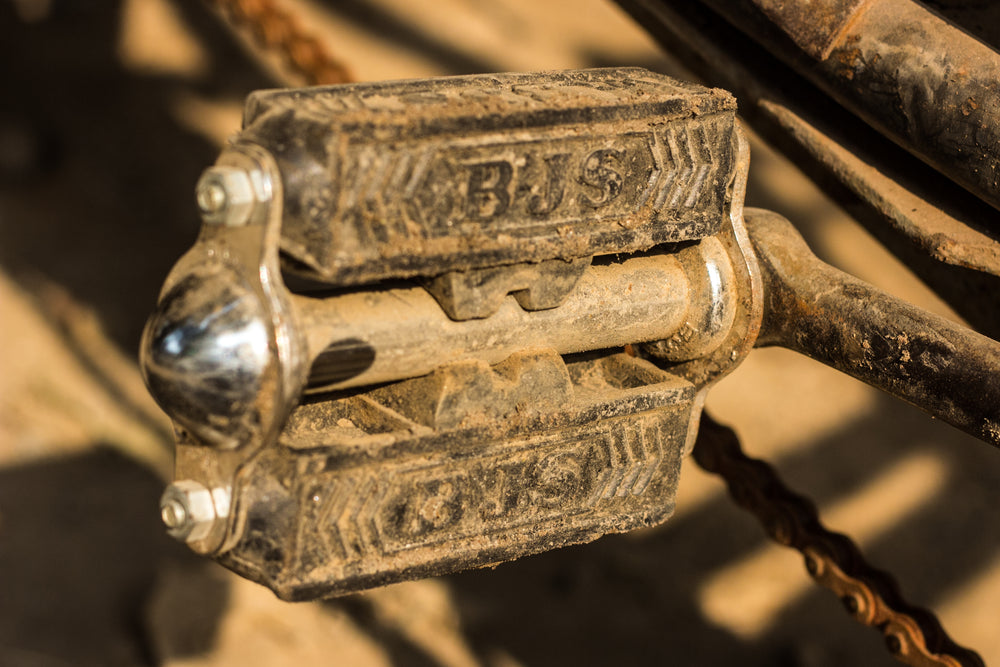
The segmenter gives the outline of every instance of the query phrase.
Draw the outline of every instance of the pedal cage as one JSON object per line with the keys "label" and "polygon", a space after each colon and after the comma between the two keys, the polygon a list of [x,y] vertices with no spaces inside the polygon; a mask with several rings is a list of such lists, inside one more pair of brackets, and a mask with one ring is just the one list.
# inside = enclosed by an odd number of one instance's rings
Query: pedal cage
{"label": "pedal cage", "polygon": [[285,599],[311,599],[445,572],[491,565],[600,536],[661,523],[672,513],[681,458],[687,442],[695,385],[621,352],[564,360],[554,351],[542,350],[517,354],[492,368],[481,362],[459,362],[430,375],[331,400],[313,401],[296,408],[277,446],[264,451],[241,475],[234,512],[241,540],[222,557],[223,564],[270,587]]}

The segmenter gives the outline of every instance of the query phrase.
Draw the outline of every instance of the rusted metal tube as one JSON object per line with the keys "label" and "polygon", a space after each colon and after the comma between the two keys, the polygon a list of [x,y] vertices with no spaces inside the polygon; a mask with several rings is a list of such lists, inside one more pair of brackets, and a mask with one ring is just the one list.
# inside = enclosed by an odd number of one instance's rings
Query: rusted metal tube
{"label": "rusted metal tube", "polygon": [[[703,4],[686,0],[618,0],[663,46],[707,83],[732,91],[739,100],[740,113],[762,137],[796,163],[818,185],[957,311],[973,328],[1000,341],[1000,311],[986,306],[1000,290],[1000,254],[989,230],[997,219],[992,207],[949,179],[939,178],[934,169],[922,161],[909,159],[906,152],[839,105],[831,104],[829,97],[747,35],[750,18],[731,24]],[[806,16],[800,34],[814,40],[817,48],[828,44],[850,20],[851,7],[860,3],[844,0],[842,21]],[[802,12],[803,3],[773,3],[768,11]],[[746,11],[761,12],[745,3]],[[984,14],[996,10],[980,7]]]}
{"label": "rusted metal tube", "polygon": [[996,208],[1000,208],[1000,82],[997,77],[1000,55],[993,49],[912,0],[816,0],[806,3],[791,3],[772,0],[704,0],[714,10],[885,135]]}
{"label": "rusted metal tube", "polygon": [[778,345],[798,351],[906,401],[968,433],[995,446],[1000,446],[1000,343],[895,298],[816,259],[792,225],[776,213],[755,209],[746,209],[746,223],[758,257],[765,284],[764,319],[757,346]]}

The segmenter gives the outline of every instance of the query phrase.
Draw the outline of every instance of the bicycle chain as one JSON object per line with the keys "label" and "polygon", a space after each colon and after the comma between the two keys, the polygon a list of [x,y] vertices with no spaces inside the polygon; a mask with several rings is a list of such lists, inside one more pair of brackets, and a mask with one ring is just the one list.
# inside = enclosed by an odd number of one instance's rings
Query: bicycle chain
{"label": "bicycle chain", "polygon": [[211,0],[233,24],[246,26],[251,32],[258,45],[262,48],[280,53],[288,65],[311,84],[318,85],[345,83],[353,80],[346,67],[330,55],[319,40],[304,30],[299,20],[292,14],[276,5],[274,0]]}
{"label": "bicycle chain", "polygon": [[699,435],[692,455],[700,467],[723,478],[735,503],[756,516],[772,540],[803,553],[806,569],[816,582],[840,597],[848,611],[858,621],[881,631],[889,651],[903,663],[916,666],[981,667],[985,664],[978,654],[955,643],[946,633],[934,613],[910,604],[903,599],[893,578],[887,573],[874,568],[866,562],[858,547],[845,535],[829,531],[820,523],[814,504],[808,499],[788,489],[768,463],[745,456],[735,432],[703,414]]}

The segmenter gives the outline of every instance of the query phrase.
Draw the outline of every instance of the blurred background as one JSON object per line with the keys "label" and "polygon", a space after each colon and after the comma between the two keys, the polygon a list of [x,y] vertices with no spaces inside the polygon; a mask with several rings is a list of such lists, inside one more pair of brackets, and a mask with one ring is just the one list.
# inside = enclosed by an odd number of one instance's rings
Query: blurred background
{"label": "blurred background", "polygon": [[[321,603],[290,604],[192,554],[163,534],[156,502],[172,467],[169,424],[146,395],[134,362],[141,328],[170,266],[194,240],[199,224],[192,196],[195,180],[239,125],[242,100],[253,89],[300,84],[278,59],[258,56],[246,35],[231,30],[210,3],[199,0],[0,0],[0,422],[0,665],[21,667],[77,665],[505,667],[551,665],[894,665],[877,633],[852,622],[834,596],[811,585],[798,555],[768,543],[754,520],[730,503],[720,482],[685,461],[675,516],[659,528],[527,558],[498,568],[396,586]],[[710,394],[709,411],[737,429],[749,454],[773,460],[792,487],[816,499],[827,526],[854,536],[874,565],[895,573],[909,601],[934,608],[955,640],[978,650],[988,663],[1000,659],[996,614],[1000,592],[1000,535],[995,514],[1000,494],[1000,458],[995,451],[867,387],[790,352],[758,349]],[[670,59],[614,5],[604,0],[345,0],[281,0],[360,81],[480,72],[630,65],[683,75],[683,64]],[[916,304],[949,317],[949,310],[788,164],[758,141],[753,143],[749,204],[775,209],[797,223],[821,258]]]}

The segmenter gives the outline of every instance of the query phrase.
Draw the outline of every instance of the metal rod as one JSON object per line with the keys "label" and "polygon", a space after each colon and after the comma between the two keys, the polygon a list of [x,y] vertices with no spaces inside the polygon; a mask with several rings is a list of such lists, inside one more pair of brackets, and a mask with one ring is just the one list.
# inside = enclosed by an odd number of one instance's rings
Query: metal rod
{"label": "metal rod", "polygon": [[[309,385],[312,390],[353,387],[424,375],[447,363],[471,359],[497,363],[519,349],[551,348],[562,354],[609,348],[668,338],[685,323],[689,309],[689,280],[676,256],[656,255],[588,268],[567,300],[556,309],[529,312],[522,309],[511,295],[490,318],[461,321],[452,321],[425,289],[415,287],[352,293],[321,299],[293,296],[293,307],[306,334],[310,358],[314,359]],[[724,298],[731,299],[731,291],[726,288]]]}
{"label": "metal rod", "polygon": [[757,253],[765,283],[764,319],[757,346],[778,345],[798,351],[906,401],[968,433],[995,446],[1000,446],[1000,343],[950,321],[910,305],[816,259],[790,222],[772,212],[748,208],[744,216]]}
{"label": "metal rod", "polygon": [[808,3],[782,3],[771,0],[704,0],[712,8],[878,130],[991,205],[1000,209],[1000,115],[1000,96],[995,82],[1000,53],[912,0],[821,0]]}

